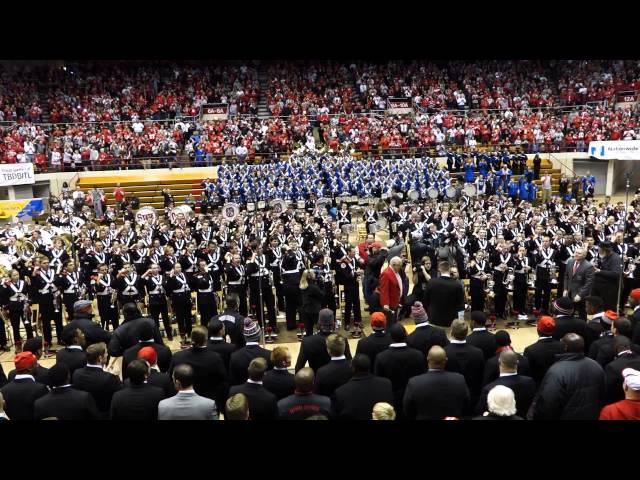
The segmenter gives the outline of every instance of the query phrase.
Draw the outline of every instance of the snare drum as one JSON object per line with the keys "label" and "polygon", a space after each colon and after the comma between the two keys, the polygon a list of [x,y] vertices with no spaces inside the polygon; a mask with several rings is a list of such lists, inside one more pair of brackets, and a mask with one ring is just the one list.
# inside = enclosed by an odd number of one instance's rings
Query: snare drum
{"label": "snare drum", "polygon": [[259,210],[264,210],[266,207],[266,201],[258,201],[257,205]]}
{"label": "snare drum", "polygon": [[247,211],[250,212],[255,211],[255,204],[253,203],[247,203]]}
{"label": "snare drum", "polygon": [[297,210],[298,209],[304,209],[305,207],[305,201],[303,200],[298,200],[296,203]]}

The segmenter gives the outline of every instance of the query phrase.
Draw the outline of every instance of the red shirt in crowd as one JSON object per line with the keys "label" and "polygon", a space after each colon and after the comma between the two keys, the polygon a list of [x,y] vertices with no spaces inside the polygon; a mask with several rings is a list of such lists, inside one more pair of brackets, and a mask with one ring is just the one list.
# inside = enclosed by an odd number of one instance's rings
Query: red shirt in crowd
{"label": "red shirt in crowd", "polygon": [[599,420],[640,420],[640,400],[632,400],[627,399],[605,406],[602,410],[600,414]]}
{"label": "red shirt in crowd", "polygon": [[125,193],[123,189],[120,187],[118,187],[114,189],[114,197],[117,202],[120,202],[124,200]]}

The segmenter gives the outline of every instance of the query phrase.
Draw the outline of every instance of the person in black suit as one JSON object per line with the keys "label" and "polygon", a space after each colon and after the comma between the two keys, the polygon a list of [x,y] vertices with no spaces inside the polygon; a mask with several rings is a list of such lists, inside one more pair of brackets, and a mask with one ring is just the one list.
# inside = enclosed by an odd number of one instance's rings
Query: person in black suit
{"label": "person in black suit", "polygon": [[499,356],[499,378],[484,386],[481,392],[480,398],[477,404],[475,413],[481,415],[488,409],[487,402],[487,397],[490,391],[497,385],[503,385],[509,388],[514,392],[518,416],[525,418],[534,397],[536,390],[536,385],[534,380],[530,377],[519,374],[519,356],[512,350],[508,349],[502,351]]}
{"label": "person in black suit", "polygon": [[267,362],[269,370],[272,366],[270,361],[271,351],[263,348],[258,344],[262,333],[259,324],[247,317],[244,322],[244,328],[245,346],[232,353],[230,360],[229,374],[228,376],[230,385],[239,385],[245,382],[248,377],[248,367],[252,359],[260,357],[264,358]]}
{"label": "person in black suit", "polygon": [[445,327],[449,327],[454,319],[458,318],[460,312],[464,311],[465,307],[463,284],[450,276],[450,267],[449,262],[444,261],[439,264],[438,269],[441,275],[437,278],[432,278],[427,285],[424,295],[424,302],[431,322],[435,325]]}
{"label": "person in black suit", "polygon": [[84,367],[87,363],[86,354],[84,350],[85,342],[84,333],[78,327],[74,330],[68,330],[63,333],[62,340],[66,346],[56,352],[56,363],[62,363],[66,364],[70,371],[71,376],[76,369]]}
{"label": "person in black suit", "polygon": [[37,420],[53,417],[59,420],[78,420],[82,421],[99,419],[99,413],[92,395],[87,392],[81,391],[73,388],[70,383],[71,378],[70,371],[65,363],[57,363],[49,370],[52,386],[52,391],[43,396],[36,401],[34,407],[34,419]]}
{"label": "person in black suit", "polygon": [[122,384],[117,376],[103,370],[107,362],[106,344],[102,343],[89,345],[86,352],[87,360],[87,366],[75,370],[72,376],[72,388],[90,393],[95,401],[101,419],[107,419],[109,416],[111,401],[113,394],[122,388]]}
{"label": "person in black suit", "polygon": [[631,322],[626,318],[619,318],[614,311],[608,310],[601,319],[603,330],[601,337],[592,344],[588,353],[589,358],[596,360],[603,368],[609,363],[615,359],[615,354],[614,343],[615,337],[620,336],[631,337]]}
{"label": "person in black suit", "polygon": [[[319,312],[318,321],[318,333],[303,338],[295,368],[296,372],[305,366],[308,361],[310,367],[316,372],[331,360],[326,348],[326,340],[329,335],[333,333],[335,326],[333,310],[324,309]],[[352,359],[351,354],[347,341],[345,352],[345,358]]]}
{"label": "person in black suit", "polygon": [[[31,352],[36,356],[37,360],[41,359],[43,352],[43,341],[42,337],[34,337],[30,339],[27,339],[23,347],[23,352]],[[38,363],[36,363],[35,368],[33,372],[33,376],[36,382],[49,386],[50,382],[48,373],[49,369],[42,366]],[[16,370],[9,371],[8,380],[13,381],[17,372]]]}
{"label": "person in black suit", "polygon": [[617,306],[619,297],[619,290],[620,276],[623,274],[620,256],[613,249],[612,243],[608,241],[604,241],[599,244],[599,256],[595,264],[595,271],[592,289],[592,294],[602,298],[606,309],[617,310]]}
{"label": "person in black suit", "polygon": [[63,329],[62,335],[64,336],[65,330],[73,330],[77,327],[83,331],[87,345],[103,342],[107,344],[109,343],[111,337],[111,333],[107,332],[98,324],[92,320],[92,302],[85,300],[79,300],[74,303],[73,307],[74,311],[73,320],[66,325]]}
{"label": "person in black suit", "polygon": [[[507,350],[513,350],[509,333],[503,330],[498,332],[495,334],[496,344],[496,354],[485,362],[485,365],[482,385],[484,386],[499,378],[500,374],[499,365],[499,356],[502,351]],[[517,353],[518,361],[518,374],[521,375],[530,376],[529,362],[527,358]]]}
{"label": "person in black suit", "polygon": [[214,317],[208,324],[208,331],[209,339],[207,345],[208,349],[217,353],[221,356],[221,357],[228,373],[232,353],[236,350],[235,344],[226,342],[226,331],[225,324],[219,319]]}
{"label": "person in black suit", "polygon": [[35,380],[34,374],[37,363],[37,357],[31,352],[24,351],[16,355],[14,362],[16,374],[12,380],[0,389],[6,403],[5,410],[11,420],[33,420],[34,407],[35,401],[48,393],[48,387]]}
{"label": "person in black suit", "polygon": [[244,317],[238,311],[240,301],[238,295],[235,293],[228,293],[225,300],[226,308],[224,312],[216,316],[211,320],[219,320],[225,325],[225,332],[229,335],[231,342],[238,349],[242,348],[246,342],[243,334],[244,324]]}
{"label": "person in black suit", "polygon": [[316,415],[322,415],[328,418],[331,413],[331,398],[313,393],[314,379],[314,373],[312,369],[308,367],[304,367],[295,373],[295,390],[293,394],[281,400],[277,403],[279,418],[285,420],[303,420]]}
{"label": "person in black suit", "polygon": [[372,365],[375,365],[375,360],[378,354],[383,351],[386,350],[391,342],[390,336],[385,332],[386,324],[386,317],[384,313],[380,312],[375,312],[370,315],[370,325],[373,331],[372,335],[359,339],[356,350],[356,355],[363,354],[368,356]]}
{"label": "person in black suit", "polygon": [[586,322],[583,320],[573,316],[574,309],[573,302],[569,297],[559,297],[552,303],[556,313],[554,317],[556,325],[553,337],[558,340],[562,338],[568,333],[575,333],[583,337],[585,336]]}
{"label": "person in black suit", "polygon": [[124,351],[123,356],[122,365],[123,379],[126,379],[126,372],[128,364],[138,357],[138,352],[144,347],[149,346],[155,350],[158,358],[157,363],[161,372],[167,372],[171,363],[172,355],[171,351],[167,346],[162,343],[156,343],[153,337],[153,326],[148,323],[143,323],[140,328],[139,333],[140,338],[137,344],[130,347]]}
{"label": "person in black suit", "polygon": [[334,333],[327,337],[326,347],[331,357],[330,362],[319,369],[316,374],[315,379],[315,391],[317,394],[327,396],[331,398],[336,389],[346,383],[352,377],[352,372],[350,362],[344,355],[346,339],[340,335]]}
{"label": "person in black suit", "polygon": [[167,397],[161,388],[155,386],[148,382],[150,370],[148,363],[144,360],[140,359],[135,359],[128,364],[127,369],[127,373],[128,381],[125,388],[115,393],[111,401],[110,416],[110,420],[125,421],[155,421],[158,417],[158,405],[160,401]]}
{"label": "person in black suit", "polygon": [[411,378],[408,383],[403,400],[404,412],[407,419],[426,420],[441,420],[447,417],[461,418],[469,408],[470,394],[464,376],[459,373],[446,371],[447,356],[444,348],[435,344],[430,350],[427,356],[428,369],[426,373]]}
{"label": "person in black suit", "polygon": [[251,360],[248,369],[248,379],[244,384],[232,386],[228,394],[232,396],[239,393],[245,394],[249,402],[250,419],[254,420],[275,420],[278,416],[278,408],[276,396],[267,390],[263,385],[263,378],[268,366],[267,361],[263,358],[258,357]]}
{"label": "person in black suit", "polygon": [[350,380],[335,390],[332,403],[333,412],[331,417],[341,420],[371,420],[371,412],[376,403],[383,402],[391,404],[393,400],[392,382],[386,378],[377,377],[371,374],[371,362],[368,356],[364,354],[356,354],[351,362],[352,376]]}
{"label": "person in black suit", "polygon": [[0,422],[5,421],[9,421],[10,419],[7,414],[5,410],[6,408],[6,403],[3,396],[1,392],[0,393]]}
{"label": "person in black suit", "polygon": [[564,347],[562,343],[554,338],[555,325],[555,320],[549,316],[541,316],[537,323],[537,330],[539,338],[537,342],[525,348],[523,353],[529,362],[531,376],[538,386],[539,386],[547,371],[556,360],[556,355],[564,353]]}
{"label": "person in black suit", "polygon": [[473,331],[466,339],[468,344],[481,349],[485,360],[487,360],[495,355],[497,346],[495,336],[486,329],[487,320],[485,313],[481,311],[473,311],[471,314],[471,319],[473,326]]}
{"label": "person in black suit", "polygon": [[619,335],[614,338],[614,345],[615,359],[606,365],[605,370],[605,404],[610,404],[624,399],[623,382],[622,371],[626,368],[640,369],[640,355],[632,350],[631,342],[627,337]]}
{"label": "person in black suit", "polygon": [[[169,398],[173,396],[177,393],[173,379],[168,373],[162,372],[159,369],[157,365],[157,358],[158,358],[156,350],[150,346],[146,346],[139,350],[137,355],[137,359],[146,361],[149,365],[149,372],[147,380],[147,384],[161,388],[164,394],[164,398]],[[125,386],[130,386],[129,379],[127,378],[124,383]]]}
{"label": "person in black suit", "polygon": [[301,312],[302,319],[305,326],[305,331],[307,336],[313,335],[314,328],[325,297],[325,292],[317,284],[314,272],[311,270],[305,270],[302,274],[300,281],[300,289],[302,301]]}
{"label": "person in black suit", "polygon": [[271,354],[271,362],[274,368],[266,372],[263,380],[263,384],[266,389],[275,395],[278,401],[294,393],[295,389],[295,379],[293,374],[287,370],[291,365],[291,355],[288,347],[279,346],[274,348]]}
{"label": "person in black suit", "polygon": [[420,351],[426,356],[433,345],[444,347],[449,344],[445,330],[439,327],[434,326],[429,323],[428,317],[423,307],[421,302],[415,302],[412,307],[411,315],[414,320],[416,325],[415,329],[407,338],[407,345]]}
{"label": "person in black suit", "polygon": [[603,328],[601,322],[601,318],[605,315],[603,302],[600,297],[592,296],[585,297],[585,306],[587,314],[591,315],[591,319],[586,322],[584,335],[585,347],[585,351],[589,352],[591,346],[595,341],[599,339],[603,331]]}
{"label": "person in black suit", "polygon": [[196,394],[216,401],[216,405],[222,406],[226,400],[227,380],[227,373],[220,355],[212,351],[207,349],[207,331],[206,327],[199,325],[193,327],[191,335],[192,347],[188,349],[177,352],[173,357],[168,373],[172,376],[175,366],[182,364],[188,364],[193,368],[194,374],[194,389]]}
{"label": "person in black suit", "polygon": [[108,345],[108,352],[111,357],[119,357],[123,355],[125,350],[137,344],[140,339],[140,330],[144,324],[148,324],[152,326],[153,330],[153,339],[158,345],[163,343],[159,328],[152,318],[143,317],[140,311],[135,303],[125,303],[122,308],[123,312],[124,321],[112,334],[111,340]]}
{"label": "person in black suit", "polygon": [[484,355],[480,349],[472,345],[467,344],[466,340],[468,332],[468,324],[463,320],[455,320],[452,324],[451,334],[452,338],[451,343],[444,348],[447,355],[447,360],[446,371],[461,373],[465,377],[471,398],[470,408],[474,406],[479,396],[482,384],[484,369]]}
{"label": "person in black suit", "polygon": [[394,398],[394,407],[399,418],[403,418],[402,405],[405,389],[409,379],[426,371],[426,362],[424,357],[419,351],[408,346],[406,342],[407,334],[403,324],[397,323],[390,328],[390,334],[392,342],[387,350],[378,354],[374,368],[375,375],[389,379],[392,383]]}

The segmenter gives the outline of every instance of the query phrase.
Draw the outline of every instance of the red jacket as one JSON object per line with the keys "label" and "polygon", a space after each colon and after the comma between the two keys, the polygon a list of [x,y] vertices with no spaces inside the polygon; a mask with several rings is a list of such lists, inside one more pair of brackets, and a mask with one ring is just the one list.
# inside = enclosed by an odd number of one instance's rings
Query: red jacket
{"label": "red jacket", "polygon": [[401,287],[398,283],[398,279],[395,272],[391,266],[388,266],[380,275],[379,291],[380,293],[380,305],[387,305],[391,308],[395,308],[399,306],[401,293]]}

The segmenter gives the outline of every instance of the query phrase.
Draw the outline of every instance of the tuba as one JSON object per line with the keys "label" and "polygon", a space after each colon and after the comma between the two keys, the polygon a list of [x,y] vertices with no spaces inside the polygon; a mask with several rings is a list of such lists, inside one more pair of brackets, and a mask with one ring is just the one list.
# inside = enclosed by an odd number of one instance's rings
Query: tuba
{"label": "tuba", "polygon": [[21,255],[29,259],[33,257],[37,250],[36,246],[29,240],[25,238],[17,241],[16,244],[17,250],[20,251]]}

